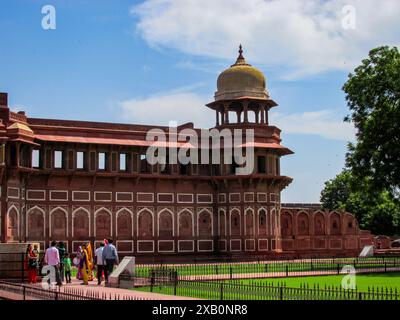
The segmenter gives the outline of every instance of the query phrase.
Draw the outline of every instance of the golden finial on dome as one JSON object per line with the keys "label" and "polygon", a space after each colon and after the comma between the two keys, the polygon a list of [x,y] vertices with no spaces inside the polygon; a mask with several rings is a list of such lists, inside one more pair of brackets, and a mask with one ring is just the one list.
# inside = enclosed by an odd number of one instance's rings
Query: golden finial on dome
{"label": "golden finial on dome", "polygon": [[231,66],[244,65],[248,65],[245,60],[245,59],[243,55],[243,48],[241,44],[239,46],[239,55],[234,65]]}

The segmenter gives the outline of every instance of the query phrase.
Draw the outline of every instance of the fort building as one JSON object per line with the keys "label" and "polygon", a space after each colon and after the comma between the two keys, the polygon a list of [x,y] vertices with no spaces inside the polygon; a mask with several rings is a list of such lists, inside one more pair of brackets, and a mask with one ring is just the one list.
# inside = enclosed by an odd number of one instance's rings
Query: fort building
{"label": "fort building", "polygon": [[[258,255],[271,256],[325,256],[358,254],[364,245],[372,243],[370,232],[360,230],[354,215],[344,212],[329,212],[316,206],[282,205],[280,196],[283,189],[290,185],[292,178],[284,175],[280,167],[281,157],[292,155],[292,151],[281,144],[280,129],[269,122],[269,110],[278,106],[267,90],[265,77],[262,72],[247,63],[240,48],[236,62],[219,75],[214,100],[203,109],[215,118],[215,129],[221,130],[254,129],[254,142],[245,142],[241,147],[254,147],[254,167],[248,175],[238,175],[235,170],[240,166],[233,160],[230,164],[222,160],[220,164],[190,164],[172,163],[150,165],[146,158],[146,151],[153,142],[145,138],[149,130],[156,128],[164,132],[170,139],[172,134],[167,126],[156,126],[31,118],[23,112],[13,112],[9,109],[7,93],[0,93],[0,177],[1,181],[0,232],[1,242],[39,242],[43,250],[54,239],[66,242],[68,251],[73,252],[84,242],[89,241],[96,246],[106,238],[112,237],[120,253],[141,258],[168,257],[174,258]],[[178,140],[174,143],[159,141],[160,146],[181,148],[191,143]],[[191,122],[176,127],[177,135],[185,128],[201,132]],[[200,153],[201,146],[190,146]],[[221,148],[221,160],[225,154]]]}

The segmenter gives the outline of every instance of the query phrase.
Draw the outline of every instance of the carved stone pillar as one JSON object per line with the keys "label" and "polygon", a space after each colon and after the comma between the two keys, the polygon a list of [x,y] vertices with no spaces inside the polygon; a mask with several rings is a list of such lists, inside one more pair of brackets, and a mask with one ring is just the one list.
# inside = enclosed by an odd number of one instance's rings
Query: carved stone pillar
{"label": "carved stone pillar", "polygon": [[246,101],[244,101],[243,104],[244,119],[244,123],[248,123],[248,102]]}
{"label": "carved stone pillar", "polygon": [[5,164],[5,143],[3,143],[2,145],[1,143],[0,150],[0,163],[1,165]]}
{"label": "carved stone pillar", "polygon": [[227,124],[229,124],[229,115],[228,104],[226,103],[224,103],[224,113],[225,119],[224,123]]}
{"label": "carved stone pillar", "polygon": [[263,106],[265,105],[261,106],[261,111],[260,109],[261,115],[261,123],[264,124],[265,124],[265,106]]}

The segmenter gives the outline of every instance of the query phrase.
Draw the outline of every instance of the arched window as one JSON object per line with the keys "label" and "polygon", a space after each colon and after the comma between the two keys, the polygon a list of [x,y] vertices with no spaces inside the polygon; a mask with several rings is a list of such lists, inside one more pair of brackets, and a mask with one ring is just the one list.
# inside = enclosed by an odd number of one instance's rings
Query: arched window
{"label": "arched window", "polygon": [[142,238],[152,238],[153,236],[153,217],[150,211],[148,210],[144,210],[139,213],[138,218],[138,227],[137,225],[138,231],[138,237]]}
{"label": "arched window", "polygon": [[188,211],[186,210],[179,213],[179,236],[186,237],[190,237],[193,235],[193,231],[192,218],[191,213]]}
{"label": "arched window", "polygon": [[118,237],[131,237],[132,231],[132,219],[131,215],[129,211],[125,209],[122,209],[124,210],[118,212],[117,215],[117,233]]}
{"label": "arched window", "polygon": [[258,231],[259,235],[267,235],[268,226],[267,223],[267,215],[265,210],[263,209],[262,208],[259,212],[258,217],[259,226],[258,227]]}
{"label": "arched window", "polygon": [[95,233],[97,238],[107,238],[111,236],[112,236],[111,225],[111,213],[104,209],[99,210],[101,211],[96,212],[95,219],[96,217],[95,223],[96,229]]}
{"label": "arched window", "polygon": [[284,212],[281,217],[282,235],[285,236],[292,236],[293,234],[293,229],[292,216],[288,213]]}
{"label": "arched window", "polygon": [[82,209],[79,209],[73,213],[73,236],[78,238],[87,239],[87,238],[90,234],[89,225],[89,213],[85,210],[81,208]]}
{"label": "arched window", "polygon": [[164,211],[159,214],[159,220],[158,224],[159,232],[159,237],[166,237],[170,238],[173,237],[173,217],[171,212],[168,211]]}
{"label": "arched window", "polygon": [[28,231],[27,235],[32,238],[41,239],[44,235],[44,212],[37,208],[33,208],[27,213],[28,217]]}
{"label": "arched window", "polygon": [[199,236],[204,236],[208,237],[212,236],[212,226],[211,213],[207,211],[204,210],[200,212],[198,216],[198,232]]}
{"label": "arched window", "polygon": [[238,236],[241,234],[240,229],[240,212],[238,209],[234,209],[230,214],[230,232],[231,236]]}
{"label": "arched window", "polygon": [[308,216],[306,213],[302,212],[303,213],[299,213],[297,217],[298,235],[304,235],[302,236],[309,235],[309,221]]}
{"label": "arched window", "polygon": [[66,212],[59,208],[51,212],[50,216],[51,222],[51,236],[59,239],[63,239],[67,237],[67,221]]}
{"label": "arched window", "polygon": [[19,235],[19,230],[18,213],[14,206],[12,207],[9,212],[8,214],[7,229],[7,237],[9,241],[13,241],[18,239]]}
{"label": "arched window", "polygon": [[246,227],[245,231],[247,236],[253,236],[254,234],[254,212],[251,210],[247,210],[245,213],[245,223]]}

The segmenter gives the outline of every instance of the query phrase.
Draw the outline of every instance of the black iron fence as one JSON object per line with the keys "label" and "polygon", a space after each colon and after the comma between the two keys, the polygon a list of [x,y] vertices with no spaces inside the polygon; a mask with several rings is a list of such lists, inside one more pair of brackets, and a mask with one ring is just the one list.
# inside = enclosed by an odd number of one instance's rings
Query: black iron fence
{"label": "black iron fence", "polygon": [[105,300],[97,292],[91,291],[86,292],[78,289],[66,291],[61,291],[58,289],[44,289],[40,287],[36,286],[30,286],[22,284],[0,281],[0,292],[4,292],[3,297],[11,299],[30,300]]}
{"label": "black iron fence", "polygon": [[151,277],[151,273],[170,273],[175,272],[180,280],[197,280],[201,281],[252,278],[284,277],[322,275],[329,275],[347,273],[351,269],[358,273],[362,273],[393,272],[400,271],[400,257],[382,257],[378,258],[341,258],[319,259],[303,259],[291,260],[227,263],[189,264],[171,265],[137,265],[135,271],[138,278]]}
{"label": "black iron fence", "polygon": [[330,286],[326,287],[301,285],[300,287],[286,287],[285,284],[277,285],[271,285],[256,282],[245,284],[226,282],[211,282],[182,280],[176,279],[176,281],[158,283],[156,282],[144,290],[166,294],[191,297],[212,300],[400,300],[400,295],[397,289],[379,288],[370,288],[366,291],[362,291]]}
{"label": "black iron fence", "polygon": [[62,289],[59,288],[55,289],[45,289],[38,286],[24,285],[24,284],[0,281],[0,297],[4,299],[19,300],[148,300],[148,298],[138,297],[133,295],[114,293],[116,292],[107,292],[95,290],[85,290],[74,287],[66,287]]}

